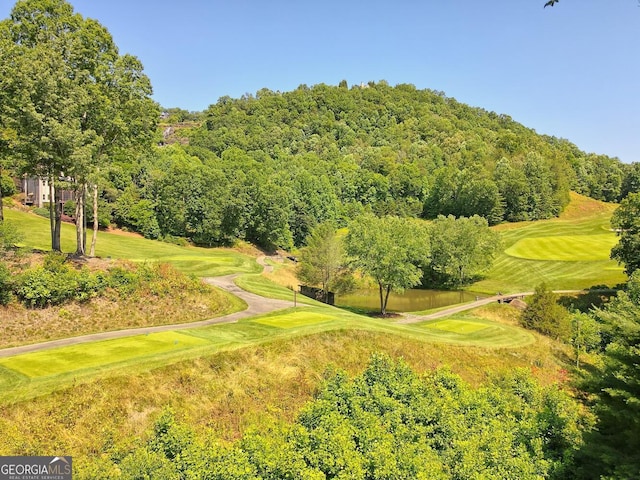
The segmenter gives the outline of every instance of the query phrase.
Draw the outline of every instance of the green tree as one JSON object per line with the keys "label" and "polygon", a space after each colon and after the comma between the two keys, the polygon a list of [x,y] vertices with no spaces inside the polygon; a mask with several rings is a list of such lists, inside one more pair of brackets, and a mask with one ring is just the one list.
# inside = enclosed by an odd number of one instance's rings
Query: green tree
{"label": "green tree", "polygon": [[343,241],[337,234],[334,226],[330,223],[321,223],[314,228],[306,240],[306,245],[300,249],[299,260],[297,275],[301,282],[312,285],[320,285],[322,290],[325,301],[327,301],[329,291],[334,291],[340,277],[345,272],[345,259]]}
{"label": "green tree", "polygon": [[[14,45],[20,68],[19,74],[12,78],[16,90],[15,101],[20,107],[20,113],[14,120],[18,149],[27,163],[24,169],[27,173],[47,178],[52,187],[55,181],[57,196],[62,186],[76,190],[77,219],[84,218],[84,202],[87,186],[99,163],[103,163],[119,148],[126,148],[139,141],[148,141],[154,130],[158,110],[150,99],[151,87],[139,61],[130,55],[120,56],[109,32],[97,22],[74,13],[72,6],[63,0],[21,0],[14,6],[9,20],[3,22]],[[52,250],[60,250],[61,203],[58,198],[51,204],[52,234]],[[77,253],[85,254],[84,221],[77,221]]]}
{"label": "green tree", "polygon": [[[18,110],[16,103],[16,87],[13,83],[13,78],[19,74],[16,70],[18,64],[15,52],[15,46],[10,40],[6,23],[0,21],[0,178],[4,179],[7,172],[12,173],[16,169],[16,158],[12,148],[16,138],[16,132],[12,124],[12,120]],[[0,223],[4,220],[3,197],[8,194],[4,182],[0,179]]]}
{"label": "green tree", "polygon": [[0,262],[0,305],[7,305],[11,301],[13,297],[12,290],[12,275],[10,271],[4,263]]}
{"label": "green tree", "polygon": [[567,309],[558,303],[556,294],[552,291],[544,283],[537,286],[533,295],[526,309],[522,313],[522,321],[525,327],[536,330],[544,334],[558,339],[569,340],[571,333],[571,326],[569,313]]}
{"label": "green tree", "polygon": [[640,363],[640,271],[631,274],[626,290],[621,291],[603,307],[594,311],[593,315],[601,326],[606,346],[603,357],[603,365],[587,381],[586,388],[596,397],[595,410],[597,417],[597,426],[590,434],[578,460],[583,467],[580,478],[639,478],[640,450],[640,376],[638,371]]}
{"label": "green tree", "polygon": [[22,235],[17,229],[14,223],[10,223],[8,220],[0,221],[0,256],[9,248],[14,246],[14,245],[22,240]]}
{"label": "green tree", "polygon": [[621,203],[614,213],[611,220],[611,224],[619,237],[619,243],[613,247],[611,254],[611,258],[616,260],[620,263],[625,265],[625,271],[628,275],[632,275],[640,266],[640,193],[630,193]]}
{"label": "green tree", "polygon": [[629,193],[640,193],[640,162],[635,162],[629,165],[625,165],[624,175],[619,199],[620,201],[628,196]]}
{"label": "green tree", "polygon": [[596,320],[590,315],[583,313],[574,313],[571,319],[571,335],[570,342],[574,351],[576,363],[576,367],[580,368],[580,358],[582,354],[595,349],[600,346],[601,339],[600,330],[600,326]]}
{"label": "green tree", "polygon": [[479,216],[456,218],[451,215],[446,217],[440,216],[430,225],[431,259],[426,269],[430,281],[434,280],[439,283],[454,286],[462,285],[469,280],[489,269],[500,249],[500,235],[489,228],[487,220]]}
{"label": "green tree", "polygon": [[[295,479],[378,480],[516,479],[520,480],[559,479],[572,478],[574,453],[583,443],[582,434],[589,422],[584,409],[568,394],[554,386],[542,387],[523,369],[506,376],[492,379],[485,387],[472,388],[458,377],[443,369],[418,376],[404,361],[395,361],[386,356],[373,355],[364,372],[352,379],[343,371],[329,373],[316,398],[304,407],[293,424],[262,422],[259,429],[249,429],[235,445],[223,446],[214,441],[195,442],[193,431],[163,415],[157,423],[147,446],[136,449],[117,462],[124,478],[203,478],[219,480]],[[92,478],[108,478],[109,466],[102,464],[102,476],[92,471]]]}
{"label": "green tree", "polygon": [[352,266],[371,278],[378,284],[380,300],[380,310],[382,315],[386,315],[387,303],[391,291],[401,292],[418,284],[422,276],[421,267],[428,262],[430,253],[428,231],[425,223],[417,220],[389,216],[381,218],[368,214],[359,217],[349,224],[349,232],[346,238],[346,251]]}

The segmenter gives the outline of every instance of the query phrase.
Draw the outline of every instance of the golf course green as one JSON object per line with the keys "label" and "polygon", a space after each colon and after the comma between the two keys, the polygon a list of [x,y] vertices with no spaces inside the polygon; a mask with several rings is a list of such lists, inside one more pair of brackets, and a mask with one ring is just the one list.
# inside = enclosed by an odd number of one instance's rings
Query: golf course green
{"label": "golf course green", "polygon": [[[12,401],[44,394],[80,380],[127,371],[145,371],[156,366],[243,347],[330,331],[355,330],[378,332],[431,342],[492,348],[519,348],[534,342],[534,336],[522,328],[478,316],[473,311],[441,319],[407,325],[360,315],[304,299],[312,304],[225,324],[67,346],[0,359],[0,401]],[[573,211],[583,209],[582,213],[545,221],[499,226],[504,249],[485,279],[471,286],[471,290],[490,292],[528,291],[544,280],[553,289],[579,289],[601,284],[614,285],[624,280],[622,269],[607,257],[609,250],[616,240],[608,225],[613,206],[574,195],[572,199]],[[145,239],[101,232],[98,239],[97,255],[141,261],[161,261],[173,264],[182,271],[208,277],[236,273],[243,273],[236,281],[239,286],[258,295],[292,301],[292,291],[269,281],[258,273],[261,268],[252,257],[230,249],[183,247]],[[48,239],[48,220],[32,214],[8,209],[5,216],[24,233],[24,246],[46,250]],[[71,252],[74,232],[72,225],[63,225],[63,250]]]}

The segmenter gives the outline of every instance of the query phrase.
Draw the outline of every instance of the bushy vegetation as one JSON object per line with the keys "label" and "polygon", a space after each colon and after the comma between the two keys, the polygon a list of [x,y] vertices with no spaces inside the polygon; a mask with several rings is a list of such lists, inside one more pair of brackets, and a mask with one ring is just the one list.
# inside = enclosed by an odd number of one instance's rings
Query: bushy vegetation
{"label": "bushy vegetation", "polygon": [[13,287],[12,289],[11,273],[7,267],[4,264],[0,263],[0,305],[5,305],[9,303],[13,297],[12,293]]}
{"label": "bushy vegetation", "polygon": [[107,459],[93,465],[90,474],[91,478],[108,478],[118,470],[126,478],[280,479],[284,478],[335,479],[393,479],[516,478],[520,479],[567,478],[575,451],[581,444],[582,432],[589,426],[589,418],[575,401],[555,387],[542,387],[523,371],[493,381],[480,389],[471,388],[458,377],[444,370],[438,370],[423,377],[416,374],[402,361],[395,362],[384,356],[376,355],[362,374],[351,380],[344,372],[331,372],[316,399],[304,407],[293,424],[276,423],[246,432],[240,440],[231,445],[225,445],[211,438],[199,439],[189,426],[176,420],[172,411],[165,411],[158,420],[147,443],[114,462]]}
{"label": "bushy vegetation", "polygon": [[618,292],[617,296],[602,307],[593,310],[590,315],[597,323],[602,333],[601,355],[603,360],[600,367],[591,375],[586,376],[582,387],[593,394],[591,399],[598,418],[597,428],[589,435],[587,443],[580,453],[582,478],[637,478],[640,474],[640,438],[637,433],[640,429],[640,377],[637,372],[640,361],[640,272],[636,271],[630,278],[626,290]]}
{"label": "bushy vegetation", "polygon": [[539,331],[539,332],[557,339],[566,340],[570,339],[571,325],[571,321],[569,312],[565,307],[558,303],[558,296],[554,293],[544,283],[537,286],[533,295],[522,315],[522,322],[525,327]]}
{"label": "bushy vegetation", "polygon": [[[25,305],[32,308],[40,308],[64,304],[71,301],[84,302],[101,295],[114,295],[124,297],[143,290],[155,296],[162,297],[172,294],[177,300],[184,292],[195,291],[204,291],[207,287],[198,280],[179,273],[169,265],[155,264],[130,264],[112,266],[105,271],[99,270],[95,271],[83,266],[77,269],[64,254],[50,253],[45,256],[41,265],[35,266],[18,273],[13,281],[7,281],[7,298],[11,298],[12,294]],[[8,268],[2,264],[5,271],[10,273]]]}

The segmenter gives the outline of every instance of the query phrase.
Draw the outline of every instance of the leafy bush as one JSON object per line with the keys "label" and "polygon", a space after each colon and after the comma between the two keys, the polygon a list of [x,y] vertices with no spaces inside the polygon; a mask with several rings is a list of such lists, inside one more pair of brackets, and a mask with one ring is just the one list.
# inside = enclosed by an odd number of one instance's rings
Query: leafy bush
{"label": "leafy bush", "polygon": [[7,175],[0,175],[0,182],[2,194],[3,197],[7,197],[15,194],[17,190],[15,183],[11,177]]}
{"label": "leafy bush", "polygon": [[0,222],[0,253],[19,242],[22,240],[22,234],[18,232],[14,224],[6,220]]}
{"label": "leafy bush", "polygon": [[31,268],[19,276],[16,282],[15,292],[19,299],[28,306],[34,308],[42,308],[52,305],[59,305],[71,300],[86,301],[96,296],[106,288],[107,283],[102,273],[93,273],[84,268],[78,271],[66,263],[66,257],[60,254],[53,253],[46,255],[42,267]]}
{"label": "leafy bush", "polygon": [[37,267],[28,270],[18,277],[16,291],[17,296],[28,306],[34,308],[43,308],[50,305],[57,305],[73,298],[77,285],[73,273],[69,271],[65,272],[53,272],[43,267]]}
{"label": "leafy bush", "polygon": [[109,269],[106,281],[107,286],[115,290],[122,295],[126,295],[132,293],[140,287],[140,278],[133,265],[128,268],[117,266]]}
{"label": "leafy bush", "polygon": [[[42,266],[29,269],[19,275],[13,284],[7,283],[8,296],[12,290],[23,303],[32,308],[42,308],[53,305],[58,305],[71,301],[85,302],[102,294],[108,289],[122,297],[130,297],[138,292],[159,297],[172,296],[179,297],[186,293],[205,293],[208,287],[197,278],[184,275],[168,264],[133,264],[115,266],[104,272],[93,272],[85,267],[78,269],[72,267],[67,261],[65,255],[51,253],[45,257]],[[2,286],[2,276],[0,271],[0,286]],[[6,278],[12,278],[9,271]]]}
{"label": "leafy bush", "polygon": [[33,212],[34,213],[42,217],[49,218],[50,214],[49,209],[44,207],[37,207],[32,210]]}
{"label": "leafy bush", "polygon": [[529,304],[522,314],[522,321],[524,326],[561,340],[569,340],[571,335],[571,319],[568,310],[558,303],[556,295],[544,283],[536,287],[535,292]]}
{"label": "leafy bush", "polygon": [[174,421],[171,411],[165,411],[156,424],[153,436],[146,445],[133,451],[118,464],[123,471],[155,471],[170,463],[179,472],[189,472],[194,478],[233,479],[277,478],[334,479],[436,479],[471,478],[494,479],[515,478],[520,479],[567,478],[573,467],[573,455],[582,443],[582,433],[590,421],[576,401],[555,387],[542,387],[524,370],[493,381],[484,388],[473,389],[456,376],[441,369],[424,377],[417,375],[403,362],[395,362],[385,356],[374,356],[363,374],[352,380],[342,371],[331,374],[316,399],[302,410],[294,424],[262,424],[259,430],[248,430],[236,444],[222,448],[205,446],[216,442],[195,442],[192,430]]}
{"label": "leafy bush", "polygon": [[63,209],[63,213],[68,216],[73,217],[75,217],[76,211],[76,202],[73,200],[69,200],[64,203]]}
{"label": "leafy bush", "polygon": [[12,297],[12,290],[11,273],[4,263],[0,263],[0,305],[7,305],[11,301]]}

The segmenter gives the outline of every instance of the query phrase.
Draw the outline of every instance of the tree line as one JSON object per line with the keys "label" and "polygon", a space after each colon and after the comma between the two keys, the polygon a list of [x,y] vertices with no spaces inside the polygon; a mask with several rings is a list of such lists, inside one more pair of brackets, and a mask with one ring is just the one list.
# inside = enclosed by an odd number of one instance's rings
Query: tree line
{"label": "tree line", "polygon": [[463,105],[438,93],[403,85],[392,87],[383,82],[348,88],[319,85],[286,93],[264,92],[234,100],[224,97],[206,111],[203,126],[181,130],[189,139],[189,145],[172,144],[156,147],[135,159],[115,159],[104,172],[100,199],[104,215],[115,223],[153,238],[182,237],[201,245],[226,245],[240,238],[268,248],[300,246],[315,226],[328,220],[341,227],[362,214],[434,219],[439,215],[461,217],[483,216],[490,225],[502,222],[549,218],[560,213],[568,201],[570,189],[604,201],[618,201],[640,188],[640,168],[605,156],[586,154],[567,141],[541,136],[504,116]]}
{"label": "tree line", "polygon": [[[20,0],[0,27],[0,169],[0,189],[6,190],[6,174],[41,176],[53,185],[75,191],[74,218],[92,217],[94,229],[110,223],[156,238],[178,241],[183,238],[200,245],[227,245],[240,238],[267,248],[300,246],[315,226],[329,220],[341,227],[362,214],[434,219],[439,215],[462,217],[482,216],[490,225],[505,221],[536,220],[558,215],[567,203],[570,189],[604,201],[619,201],[640,189],[640,165],[625,165],[613,157],[584,153],[567,140],[541,135],[504,115],[463,104],[443,93],[406,84],[391,86],[384,81],[351,86],[303,85],[288,93],[263,89],[236,99],[224,96],[203,112],[187,112],[178,108],[165,109],[164,120],[183,124],[180,133],[188,145],[164,143],[158,125],[161,109],[151,99],[151,84],[135,56],[120,54],[108,31],[95,20],[82,18],[65,0]],[[50,203],[52,246],[57,251],[63,206],[57,200]],[[89,250],[83,221],[76,221],[78,254]]]}

